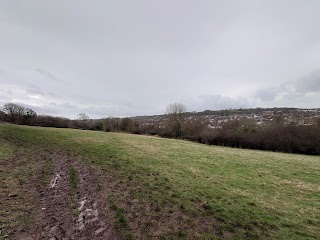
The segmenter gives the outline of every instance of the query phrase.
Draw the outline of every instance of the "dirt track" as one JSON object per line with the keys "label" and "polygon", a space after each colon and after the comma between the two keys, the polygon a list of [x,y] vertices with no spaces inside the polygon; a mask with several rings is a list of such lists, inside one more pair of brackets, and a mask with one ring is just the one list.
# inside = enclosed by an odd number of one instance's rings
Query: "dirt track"
{"label": "dirt track", "polygon": [[[97,189],[98,185],[90,171],[84,164],[78,161],[72,160],[65,154],[61,153],[54,153],[54,171],[46,189],[41,194],[41,212],[37,220],[38,225],[34,227],[34,232],[29,232],[16,238],[20,240],[43,239],[57,240],[70,239],[119,239],[117,232],[115,230],[110,210],[106,204],[106,199],[104,199]],[[70,166],[77,171],[78,179],[76,189],[72,188],[70,182]]]}

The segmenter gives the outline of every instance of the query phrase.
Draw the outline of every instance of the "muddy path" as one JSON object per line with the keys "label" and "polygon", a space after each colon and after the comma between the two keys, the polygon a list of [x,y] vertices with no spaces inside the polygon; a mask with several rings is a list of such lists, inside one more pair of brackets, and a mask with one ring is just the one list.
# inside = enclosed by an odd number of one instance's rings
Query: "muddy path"
{"label": "muddy path", "polygon": [[111,210],[109,208],[103,195],[99,193],[98,188],[99,185],[91,171],[85,164],[78,160],[70,159],[67,154],[61,153],[53,153],[53,172],[50,181],[42,192],[41,197],[40,212],[37,218],[37,225],[32,233],[15,238],[20,240],[24,239],[26,240],[33,239],[37,240],[44,239],[57,240],[82,239],[120,239],[115,229]]}
{"label": "muddy path", "polygon": [[84,164],[79,161],[73,161],[71,165],[75,168],[79,175],[79,188],[78,192],[79,196],[79,207],[77,208],[78,216],[77,215],[76,234],[75,232],[76,239],[119,239],[117,232],[115,230],[114,222],[111,211],[108,205],[106,200],[103,196],[98,190],[98,185],[90,169],[84,166]]}

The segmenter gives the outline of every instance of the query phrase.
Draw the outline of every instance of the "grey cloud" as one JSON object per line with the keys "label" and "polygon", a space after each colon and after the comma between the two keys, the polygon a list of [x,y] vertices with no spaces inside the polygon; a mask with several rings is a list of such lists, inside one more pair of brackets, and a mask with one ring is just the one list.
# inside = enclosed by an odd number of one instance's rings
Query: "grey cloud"
{"label": "grey cloud", "polygon": [[13,91],[8,89],[0,89],[0,101],[4,102],[8,102],[9,100],[15,96]]}
{"label": "grey cloud", "polygon": [[282,86],[278,86],[276,87],[271,87],[257,90],[255,94],[255,97],[263,101],[272,101],[280,94],[284,91],[284,87]]}
{"label": "grey cloud", "polygon": [[238,0],[219,1],[215,0],[175,0],[152,1],[148,0],[100,1],[71,0],[65,1],[11,0],[0,2],[0,30],[2,34],[0,42],[0,66],[3,71],[0,75],[0,87],[12,88],[12,95],[1,92],[0,101],[17,100],[38,108],[41,113],[45,112],[73,117],[80,112],[87,112],[91,117],[118,116],[127,116],[163,113],[167,105],[175,101],[184,100],[191,110],[218,109],[254,106],[261,103],[273,105],[284,104],[298,106],[317,105],[319,85],[317,72],[298,81],[294,79],[320,67],[320,33],[316,25],[320,20],[320,2],[316,0],[305,1],[275,0],[268,1]]}
{"label": "grey cloud", "polygon": [[201,96],[192,98],[186,97],[182,98],[181,101],[182,103],[186,104],[187,110],[190,111],[195,111],[214,110],[220,110],[232,108],[245,108],[252,107],[252,105],[249,101],[249,100],[243,97],[235,98],[219,95],[204,95],[206,96]]}
{"label": "grey cloud", "polygon": [[255,94],[255,97],[263,101],[273,101],[278,97],[283,96],[289,99],[294,98],[300,98],[304,96],[309,93],[315,93],[320,92],[320,70],[315,70],[300,79],[293,81],[289,81],[279,85],[280,86],[274,86],[257,90]]}
{"label": "grey cloud", "polygon": [[134,116],[136,112],[134,108],[127,107],[123,105],[119,104],[92,104],[88,105],[88,104],[85,105],[77,104],[69,102],[64,102],[66,103],[58,104],[50,104],[50,109],[52,109],[56,111],[57,112],[64,112],[64,113],[68,112],[68,115],[72,118],[76,118],[76,117],[80,112],[84,112],[92,118],[100,118],[112,116],[117,117]]}
{"label": "grey cloud", "polygon": [[44,69],[38,68],[34,70],[36,71],[36,72],[49,79],[50,80],[57,81],[59,80],[55,75],[48,71]]}
{"label": "grey cloud", "polygon": [[26,93],[28,94],[43,95],[44,95],[44,93],[40,88],[32,86],[32,87],[26,89]]}
{"label": "grey cloud", "polygon": [[14,93],[12,91],[7,89],[5,90],[0,89],[0,91],[2,94],[11,95]]}
{"label": "grey cloud", "polygon": [[312,72],[306,76],[299,80],[295,83],[295,87],[297,92],[305,93],[312,92],[319,92],[320,90],[320,69],[317,70]]}

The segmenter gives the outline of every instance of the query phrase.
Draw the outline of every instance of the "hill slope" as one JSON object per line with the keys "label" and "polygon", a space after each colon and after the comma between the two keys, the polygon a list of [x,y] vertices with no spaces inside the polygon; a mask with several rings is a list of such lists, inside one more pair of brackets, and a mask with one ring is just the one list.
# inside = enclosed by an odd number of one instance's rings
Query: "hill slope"
{"label": "hill slope", "polygon": [[[85,194],[83,187],[84,182],[91,181],[97,190],[92,195],[108,205],[99,210],[108,218],[115,222],[114,226],[122,238],[155,239],[258,239],[320,239],[320,157],[277,153],[209,146],[183,141],[116,133],[110,133],[64,129],[26,127],[3,124],[0,127],[0,177],[4,186],[0,191],[0,199],[4,199],[8,208],[0,211],[0,222],[1,234],[15,234],[29,229],[30,234],[38,234],[31,224],[37,224],[43,215],[37,206],[43,197],[39,192],[43,191],[55,175],[56,163],[65,158],[64,163],[69,170],[64,170],[70,183],[69,196],[71,210],[70,221],[77,222],[81,194]],[[18,222],[24,222],[26,211],[35,221],[19,226]],[[82,172],[87,172],[95,177],[91,180],[82,180]],[[29,209],[19,208],[15,203],[20,202],[29,202]],[[43,182],[35,189],[28,183],[31,181]],[[30,200],[30,191],[37,200]],[[14,163],[13,159],[21,159]],[[20,192],[12,193],[20,188]]]}

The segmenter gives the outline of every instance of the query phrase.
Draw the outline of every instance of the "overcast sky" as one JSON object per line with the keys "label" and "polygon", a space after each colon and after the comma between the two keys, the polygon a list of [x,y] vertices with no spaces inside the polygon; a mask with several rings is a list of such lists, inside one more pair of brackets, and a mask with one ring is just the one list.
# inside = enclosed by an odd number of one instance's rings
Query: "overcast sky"
{"label": "overcast sky", "polygon": [[76,118],[78,113],[84,112],[93,118],[112,116],[127,116],[157,114],[164,113],[167,105],[173,102],[182,102],[189,111],[197,111],[247,107],[294,107],[311,108],[320,107],[320,0],[267,0],[263,1],[249,0],[114,0],[67,0],[50,1],[38,0],[0,0],[0,104],[12,102],[29,106],[39,113]]}

